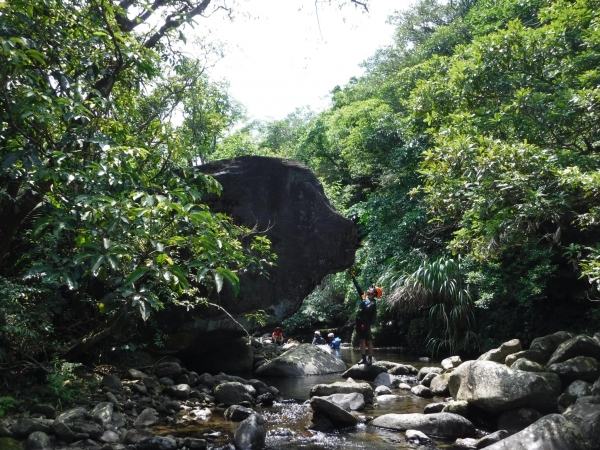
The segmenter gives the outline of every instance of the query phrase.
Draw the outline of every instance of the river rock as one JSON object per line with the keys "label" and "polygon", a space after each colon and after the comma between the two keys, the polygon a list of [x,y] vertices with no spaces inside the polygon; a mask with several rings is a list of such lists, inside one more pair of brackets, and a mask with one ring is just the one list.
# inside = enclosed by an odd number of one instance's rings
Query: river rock
{"label": "river rock", "polygon": [[45,433],[41,431],[35,431],[29,435],[26,442],[26,450],[52,450],[51,442],[49,436]]}
{"label": "river rock", "polygon": [[185,438],[183,442],[184,447],[185,447],[190,450],[205,450],[207,447],[207,441],[203,439],[191,438]]}
{"label": "river rock", "polygon": [[181,367],[178,363],[174,362],[163,362],[158,364],[154,367],[154,371],[155,375],[159,378],[163,378],[164,377],[169,378],[172,380],[181,374]]}
{"label": "river rock", "polygon": [[410,373],[410,369],[405,365],[401,364],[397,364],[387,370],[388,373],[394,375],[409,375]]}
{"label": "river rock", "polygon": [[568,420],[563,416],[559,414],[551,414],[543,417],[531,425],[519,432],[486,448],[488,450],[532,450],[537,449],[542,450],[546,449],[575,450],[584,450],[585,448],[582,434],[578,427]]}
{"label": "river rock", "polygon": [[343,360],[329,353],[324,351],[317,346],[310,344],[301,344],[269,362],[259,367],[255,373],[262,376],[295,377],[341,372],[345,370],[346,366]]}
{"label": "river rock", "polygon": [[92,418],[95,422],[100,423],[103,427],[107,424],[111,422],[113,413],[113,409],[114,407],[112,403],[108,402],[103,402],[97,404],[93,409],[91,413]]}
{"label": "river rock", "polygon": [[500,363],[504,363],[507,356],[522,351],[521,341],[517,339],[513,339],[502,344],[499,348],[490,350],[479,357],[477,361],[491,361]]}
{"label": "river rock", "polygon": [[438,376],[440,375],[434,372],[429,372],[431,373],[426,374],[424,378],[421,380],[420,384],[424,386],[429,387],[432,380],[433,379]]}
{"label": "river rock", "polygon": [[570,403],[574,403],[578,398],[592,396],[592,386],[584,381],[580,380],[576,380],[567,387],[564,393],[565,394],[573,397],[574,400]]}
{"label": "river rock", "polygon": [[477,439],[471,438],[459,438],[452,444],[453,448],[468,449],[476,449]]}
{"label": "river rock", "polygon": [[438,402],[436,403],[431,403],[425,406],[423,413],[426,414],[438,413],[442,412],[444,408],[447,404],[446,402]]}
{"label": "river rock", "polygon": [[510,435],[508,431],[504,430],[499,430],[489,434],[479,439],[476,443],[476,448],[480,449],[485,448],[502,440],[507,438]]}
{"label": "river rock", "polygon": [[74,423],[71,427],[74,432],[86,435],[92,439],[97,439],[102,435],[104,430],[99,424],[87,422],[82,423]]}
{"label": "river rock", "polygon": [[598,396],[600,396],[600,378],[597,380],[596,380],[592,386],[592,391],[591,395]]}
{"label": "river rock", "polygon": [[426,435],[422,432],[417,430],[407,430],[405,434],[408,441],[413,444],[420,445],[427,445],[431,443],[431,439]]}
{"label": "river rock", "polygon": [[275,387],[267,385],[267,384],[259,380],[255,379],[251,379],[247,380],[245,384],[251,385],[256,391],[258,395],[269,394],[276,396],[280,393]]}
{"label": "river rock", "polygon": [[560,387],[557,376],[552,378],[552,374],[542,374],[512,370],[504,365],[490,361],[469,361],[464,363],[452,372],[449,378],[449,389],[452,396],[455,400],[464,400],[492,414],[499,414],[508,410],[520,407],[532,407],[544,412],[557,411],[556,399],[560,393]]}
{"label": "river rock", "polygon": [[434,396],[443,396],[445,397],[449,395],[449,388],[448,386],[450,375],[451,374],[447,373],[438,375],[431,380],[429,387],[431,391]]}
{"label": "river rock", "polygon": [[331,384],[318,384],[313,387],[310,392],[310,397],[316,396],[325,397],[334,394],[340,394],[358,393],[362,395],[366,403],[373,403],[373,389],[369,383],[345,382],[335,382]]}
{"label": "river rock", "polygon": [[238,405],[233,405],[225,410],[224,415],[225,419],[230,421],[237,422],[244,420],[251,415],[256,412],[250,408],[248,408]]}
{"label": "river rock", "polygon": [[17,437],[26,437],[30,434],[37,431],[48,433],[52,432],[53,421],[48,419],[19,418],[15,423],[11,425],[10,430],[13,435]]}
{"label": "river rock", "polygon": [[56,420],[65,423],[69,425],[86,420],[89,415],[88,410],[84,407],[76,407],[65,411],[58,416]]}
{"label": "river rock", "polygon": [[75,434],[68,425],[63,422],[55,421],[53,428],[54,434],[60,439],[68,443],[73,442],[76,438]]}
{"label": "river rock", "polygon": [[31,414],[35,414],[39,413],[44,415],[46,419],[55,419],[56,417],[56,410],[52,405],[42,404],[36,404],[31,410]]}
{"label": "river rock", "polygon": [[168,389],[168,393],[173,397],[180,400],[185,400],[190,398],[191,391],[192,391],[191,387],[187,384],[179,384],[172,386]]}
{"label": "river rock", "polygon": [[108,374],[110,375],[105,375],[102,380],[101,385],[107,388],[111,389],[115,391],[120,391],[123,387],[121,379],[116,375],[112,374]]}
{"label": "river rock", "polygon": [[258,414],[252,414],[236,426],[234,430],[233,442],[236,449],[243,450],[262,448],[265,444],[267,430],[264,418]]}
{"label": "river rock", "polygon": [[446,404],[441,412],[456,414],[468,418],[469,412],[469,406],[468,402],[464,401],[453,401],[446,402]]}
{"label": "river rock", "polygon": [[597,379],[600,374],[600,363],[594,358],[583,356],[580,356],[558,363],[547,365],[547,371],[558,375],[565,384],[569,383],[576,380],[593,381]]}
{"label": "river rock", "polygon": [[575,404],[570,406],[563,414],[565,418],[576,424],[590,448],[597,448],[600,443],[600,396],[588,396],[578,398]]}
{"label": "river rock", "polygon": [[177,450],[177,443],[175,439],[169,437],[155,436],[141,438],[136,446],[136,450]]}
{"label": "river rock", "polygon": [[443,371],[443,369],[439,367],[422,367],[418,372],[417,376],[417,380],[419,381],[423,380],[426,376],[426,375],[430,373],[441,374]]}
{"label": "river rock", "polygon": [[392,394],[386,394],[384,395],[380,395],[376,397],[376,401],[379,405],[381,403],[393,402],[398,400],[402,397]]}
{"label": "river rock", "polygon": [[250,385],[246,385],[239,382],[225,382],[218,385],[214,390],[214,395],[217,403],[222,403],[229,406],[232,405],[239,404],[245,401],[252,403],[254,403],[254,395],[256,394],[256,390]]}
{"label": "river rock", "polygon": [[149,427],[154,425],[158,422],[159,418],[158,417],[158,413],[155,409],[151,408],[145,408],[140,414],[137,418],[134,423],[134,427],[139,428]]}
{"label": "river rock", "polygon": [[433,397],[433,394],[429,388],[425,386],[421,385],[418,385],[411,388],[411,392],[415,395],[425,398],[429,398]]}
{"label": "river rock", "polygon": [[533,361],[524,358],[520,358],[514,362],[510,367],[511,369],[516,370],[520,370],[530,372],[543,372],[545,367]]}
{"label": "river rock", "polygon": [[505,430],[511,435],[520,431],[526,428],[537,421],[542,417],[542,414],[533,408],[517,408],[519,409],[510,410],[503,413],[498,417],[498,429]]}
{"label": "river rock", "polygon": [[545,365],[548,359],[543,352],[535,350],[525,350],[512,354],[508,355],[505,360],[505,364],[510,367],[519,359],[523,358],[537,363],[541,365]]}
{"label": "river rock", "polygon": [[450,356],[452,357],[445,358],[441,363],[442,368],[445,370],[451,369],[459,366],[462,362],[460,356]]}
{"label": "river rock", "polygon": [[106,430],[98,439],[99,442],[106,444],[114,444],[118,443],[120,439],[119,434],[114,431],[110,430]]}
{"label": "river rock", "polygon": [[188,311],[184,308],[173,307],[157,312],[156,320],[162,330],[171,335],[162,351],[196,354],[208,350],[215,341],[230,341],[245,334],[236,322],[251,327],[245,314],[260,310],[266,311],[267,327],[277,326],[299,309],[303,301],[328,274],[344,271],[353,265],[358,242],[354,223],[337,213],[325,196],[322,184],[308,168],[298,161],[258,156],[243,156],[236,158],[216,161],[197,167],[201,172],[213,176],[222,186],[221,195],[207,195],[202,197],[213,212],[228,214],[236,225],[243,225],[265,235],[272,243],[271,250],[277,257],[276,265],[269,268],[269,277],[258,276],[254,271],[237,273],[242,289],[236,296],[233,288],[226,283],[220,293],[214,292],[212,299],[232,315],[235,321],[216,308],[196,308]]}
{"label": "river rock", "polygon": [[341,376],[344,378],[353,378],[368,381],[373,381],[379,374],[387,372],[388,370],[385,365],[382,365],[375,361],[371,366],[365,364],[361,365],[356,364],[351,367],[344,372]]}
{"label": "river rock", "polygon": [[413,413],[415,414],[387,414],[380,416],[373,420],[370,424],[377,427],[404,431],[411,429],[420,431],[426,434],[446,438],[455,438],[467,436],[475,434],[475,428],[471,422],[464,417],[454,414],[446,413],[424,414]]}
{"label": "river rock", "polygon": [[[530,346],[530,350],[539,352],[543,354],[545,359],[543,362],[537,361],[541,364],[546,363],[558,347],[562,343],[570,339],[574,336],[571,332],[560,331],[549,335],[542,337],[535,338],[532,342]],[[527,358],[533,360],[533,358]]]}
{"label": "river rock", "polygon": [[382,385],[375,387],[374,393],[376,397],[382,395],[388,395],[392,394],[392,390],[389,387]]}
{"label": "river rock", "polygon": [[325,416],[335,427],[344,427],[355,426],[358,422],[357,418],[344,409],[331,402],[324,399],[324,398],[315,396],[310,399],[310,404],[314,412]]}
{"label": "river rock", "polygon": [[353,392],[354,393],[345,394],[337,393],[339,394],[334,394],[324,397],[320,397],[324,399],[331,402],[347,411],[354,411],[363,410],[365,407],[365,401],[363,395],[359,393]]}
{"label": "river rock", "polygon": [[400,379],[386,372],[378,374],[373,383],[375,387],[381,386],[385,386],[390,388],[398,386],[401,382]]}
{"label": "river rock", "polygon": [[563,362],[570,359],[583,356],[597,359],[600,359],[600,345],[591,337],[584,335],[578,335],[560,344],[549,359],[547,365],[550,365]]}

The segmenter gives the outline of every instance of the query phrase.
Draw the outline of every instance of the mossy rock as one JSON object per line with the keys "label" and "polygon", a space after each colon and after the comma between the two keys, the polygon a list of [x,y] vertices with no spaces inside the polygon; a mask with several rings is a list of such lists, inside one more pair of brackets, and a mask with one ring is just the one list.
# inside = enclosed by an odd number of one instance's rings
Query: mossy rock
{"label": "mossy rock", "polygon": [[23,448],[20,443],[16,440],[12,438],[4,437],[5,438],[0,438],[0,449],[5,450],[23,450]]}

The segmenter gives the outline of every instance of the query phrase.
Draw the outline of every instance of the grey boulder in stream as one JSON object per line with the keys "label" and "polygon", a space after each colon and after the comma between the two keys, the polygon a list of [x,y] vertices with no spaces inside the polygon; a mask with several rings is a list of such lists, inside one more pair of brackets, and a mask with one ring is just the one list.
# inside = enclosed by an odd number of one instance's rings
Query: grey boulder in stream
{"label": "grey boulder in stream", "polygon": [[410,414],[386,414],[378,417],[371,422],[370,425],[399,431],[414,430],[420,431],[429,436],[434,436],[444,438],[458,438],[473,435],[475,434],[475,427],[469,420],[456,414],[443,413],[423,414],[416,413]]}
{"label": "grey boulder in stream", "polygon": [[301,344],[289,350],[283,354],[258,368],[255,372],[257,375],[287,377],[301,377],[311,375],[319,375],[344,371],[346,367],[345,363],[339,358],[312,344]]}

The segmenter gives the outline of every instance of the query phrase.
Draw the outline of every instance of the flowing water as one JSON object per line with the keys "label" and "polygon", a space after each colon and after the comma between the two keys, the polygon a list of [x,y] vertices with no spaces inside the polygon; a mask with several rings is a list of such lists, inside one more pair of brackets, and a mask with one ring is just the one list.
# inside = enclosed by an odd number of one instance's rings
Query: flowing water
{"label": "flowing water", "polygon": [[[246,378],[257,378],[279,389],[281,398],[287,399],[276,403],[271,407],[255,409],[266,418],[268,430],[266,444],[266,450],[309,450],[342,448],[378,450],[391,449],[411,449],[422,448],[409,443],[405,438],[404,433],[381,429],[364,424],[367,419],[390,413],[422,413],[425,406],[430,403],[442,401],[442,398],[424,399],[405,391],[393,390],[399,396],[396,400],[369,406],[365,410],[360,412],[361,423],[355,428],[324,433],[314,431],[309,429],[312,411],[307,402],[311,388],[316,384],[326,384],[345,380],[338,374],[334,374],[296,378],[257,377],[250,374],[238,374]],[[158,428],[154,430],[157,434],[203,438],[209,441],[209,448],[219,448],[229,442],[236,424],[223,419],[224,409],[214,408],[208,420],[196,420],[184,426]],[[432,362],[423,362],[414,357],[410,357],[389,351],[375,351],[375,359],[410,364],[418,369],[428,365],[439,365]],[[355,364],[360,358],[360,353],[352,349],[341,349],[339,355],[349,366]],[[452,442],[436,441],[438,448],[450,448]],[[416,381],[416,377],[407,380],[412,386]]]}

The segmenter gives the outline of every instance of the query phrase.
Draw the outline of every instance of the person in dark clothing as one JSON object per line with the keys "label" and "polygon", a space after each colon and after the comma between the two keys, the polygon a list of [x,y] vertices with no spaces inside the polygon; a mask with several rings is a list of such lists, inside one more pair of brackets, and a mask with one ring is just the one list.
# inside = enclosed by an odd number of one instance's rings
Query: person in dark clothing
{"label": "person in dark clothing", "polygon": [[356,317],[356,333],[359,340],[362,359],[357,364],[366,364],[369,366],[372,364],[373,350],[371,327],[375,323],[377,311],[376,299],[378,292],[374,284],[367,290],[366,294],[363,292],[353,273],[349,271],[353,282],[361,299]]}
{"label": "person in dark clothing", "polygon": [[314,338],[312,342],[313,345],[323,345],[327,343],[325,339],[321,337],[321,335],[319,331],[315,331],[314,336]]}

